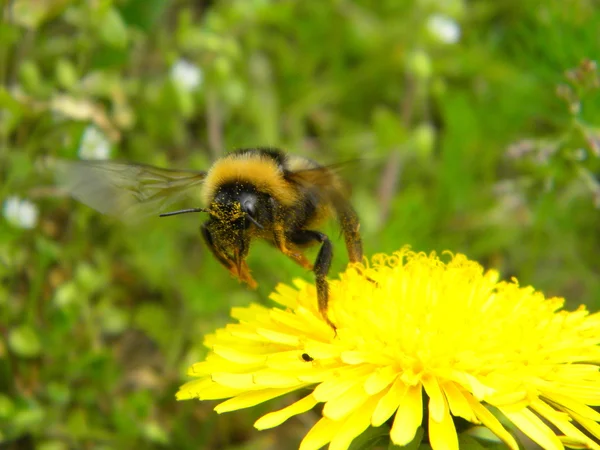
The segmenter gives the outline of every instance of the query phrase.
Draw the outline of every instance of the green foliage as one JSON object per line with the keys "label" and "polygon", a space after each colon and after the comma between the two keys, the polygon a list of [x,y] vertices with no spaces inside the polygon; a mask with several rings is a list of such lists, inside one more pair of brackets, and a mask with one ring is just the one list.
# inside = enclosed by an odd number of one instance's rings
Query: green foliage
{"label": "green foliage", "polygon": [[[409,243],[415,250],[461,252],[547,293],[566,297],[570,308],[582,303],[597,311],[600,288],[598,266],[600,203],[600,96],[598,72],[592,59],[598,52],[600,13],[591,1],[381,1],[314,2],[261,0],[191,1],[177,0],[27,1],[1,2],[0,45],[0,194],[4,207],[0,231],[0,441],[48,450],[74,448],[296,448],[308,425],[294,420],[268,433],[251,429],[260,412],[255,409],[217,417],[210,402],[175,402],[174,393],[185,378],[185,368],[203,356],[202,336],[226,322],[229,307],[265,301],[276,283],[311,276],[264,243],[256,243],[248,261],[261,287],[253,293],[233,281],[200,243],[197,216],[150,220],[130,228],[74,202],[54,187],[45,157],[77,158],[91,128],[98,139],[90,151],[159,166],[204,168],[226,151],[237,147],[278,146],[323,162],[349,161],[347,177],[354,182],[353,202],[361,216],[366,253],[391,252]],[[447,16],[461,26],[461,38],[452,44],[428,25],[434,13]],[[328,229],[337,249],[333,274],[345,266],[343,243],[334,227]],[[463,442],[479,448],[473,437]]]}

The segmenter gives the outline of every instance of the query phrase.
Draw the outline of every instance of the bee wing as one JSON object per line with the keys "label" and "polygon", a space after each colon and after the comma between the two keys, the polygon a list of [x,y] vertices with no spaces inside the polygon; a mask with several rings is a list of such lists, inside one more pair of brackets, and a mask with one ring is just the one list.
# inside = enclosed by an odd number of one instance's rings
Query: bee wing
{"label": "bee wing", "polygon": [[190,189],[201,184],[207,173],[200,171],[164,169],[141,164],[107,161],[56,161],[56,176],[58,184],[76,199],[100,212],[129,222],[139,220],[150,215],[157,215],[165,210],[167,206],[189,193]]}
{"label": "bee wing", "polygon": [[350,184],[343,181],[338,172],[344,164],[304,169],[289,173],[288,178],[311,190],[324,202],[331,206],[335,213],[341,226],[341,230],[345,240],[350,262],[360,262],[363,256],[362,243],[359,231],[360,226],[359,219],[354,209],[348,199],[351,192]]}
{"label": "bee wing", "polygon": [[286,176],[288,179],[313,190],[324,199],[331,202],[335,207],[338,202],[347,202],[352,190],[350,184],[341,177],[340,172],[355,161],[345,162],[325,166],[321,166],[289,172]]}

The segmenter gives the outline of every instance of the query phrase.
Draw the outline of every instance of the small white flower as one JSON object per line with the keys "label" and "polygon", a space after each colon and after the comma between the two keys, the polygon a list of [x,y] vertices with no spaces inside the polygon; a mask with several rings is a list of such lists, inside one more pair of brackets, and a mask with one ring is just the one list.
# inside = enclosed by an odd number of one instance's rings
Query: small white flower
{"label": "small white flower", "polygon": [[197,66],[183,59],[179,59],[171,68],[170,74],[171,78],[177,85],[190,92],[195,90],[201,86],[203,79],[203,74],[201,69]]}
{"label": "small white flower", "polygon": [[91,125],[87,127],[82,135],[78,152],[79,157],[83,159],[104,160],[109,158],[111,149],[110,143],[103,133],[94,126]]}
{"label": "small white flower", "polygon": [[439,14],[435,14],[430,16],[427,22],[427,28],[430,33],[440,41],[447,44],[453,44],[459,41],[461,34],[461,30],[459,25],[455,20],[448,16]]}
{"label": "small white flower", "polygon": [[19,198],[15,196],[11,196],[4,201],[3,214],[6,220],[14,226],[19,228],[28,229],[34,228],[36,226],[38,219],[38,210],[36,205],[28,200]]}

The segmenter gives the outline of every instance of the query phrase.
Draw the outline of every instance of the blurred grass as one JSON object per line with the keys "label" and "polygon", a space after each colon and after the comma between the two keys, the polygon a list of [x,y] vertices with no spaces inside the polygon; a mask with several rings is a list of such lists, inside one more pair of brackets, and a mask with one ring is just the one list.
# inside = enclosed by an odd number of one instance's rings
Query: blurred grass
{"label": "blurred grass", "polygon": [[[203,356],[202,335],[227,322],[230,306],[266,301],[275,284],[309,275],[264,243],[256,243],[248,261],[261,287],[254,293],[233,282],[200,243],[197,217],[153,219],[135,228],[126,227],[60,195],[43,165],[44,156],[78,158],[83,132],[92,124],[108,139],[113,158],[174,167],[205,168],[225,151],[239,147],[276,146],[326,162],[360,159],[360,166],[348,176],[354,186],[354,203],[362,219],[366,253],[389,252],[409,243],[415,250],[461,252],[550,295],[565,296],[570,308],[583,303],[598,311],[600,294],[598,257],[600,122],[598,75],[593,62],[600,36],[600,14],[593,1],[382,1],[313,2],[254,0],[221,1],[107,0],[89,2],[17,0],[1,3],[0,47],[0,198],[29,199],[40,212],[34,229],[24,229],[5,215],[0,223],[0,444],[5,448],[57,450],[72,448],[294,448],[317,415],[296,419],[272,431],[257,433],[251,425],[269,406],[217,416],[212,402],[175,402],[174,393],[185,378],[186,367]],[[437,13],[461,26],[458,43],[445,43],[427,25]],[[182,58],[200,70],[201,82],[196,88],[185,88],[171,70]],[[333,275],[345,266],[343,245],[334,226],[327,228],[337,247]]]}

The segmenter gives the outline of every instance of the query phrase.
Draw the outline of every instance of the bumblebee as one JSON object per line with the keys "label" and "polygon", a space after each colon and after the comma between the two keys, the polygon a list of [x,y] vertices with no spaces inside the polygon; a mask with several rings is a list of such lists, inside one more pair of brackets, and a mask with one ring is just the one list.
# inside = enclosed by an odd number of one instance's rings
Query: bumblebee
{"label": "bumblebee", "polygon": [[[148,213],[160,213],[162,217],[185,213],[200,212],[209,214],[208,220],[201,225],[201,234],[207,246],[216,259],[234,276],[252,288],[258,286],[245,262],[253,238],[266,239],[284,254],[303,267],[315,272],[319,310],[327,322],[335,328],[327,317],[328,295],[327,276],[333,256],[333,249],[330,238],[317,229],[329,218],[336,217],[341,226],[350,262],[360,262],[363,256],[358,217],[348,200],[349,189],[336,172],[335,167],[320,165],[310,159],[289,154],[277,149],[252,148],[234,151],[217,160],[208,171],[182,171],[158,168],[146,165],[105,161],[63,162],[59,164],[59,179],[68,192],[75,198],[100,212],[128,220],[142,217]],[[199,193],[205,206],[164,213],[169,204],[194,190]],[[302,252],[312,245],[321,245],[314,265]]]}

